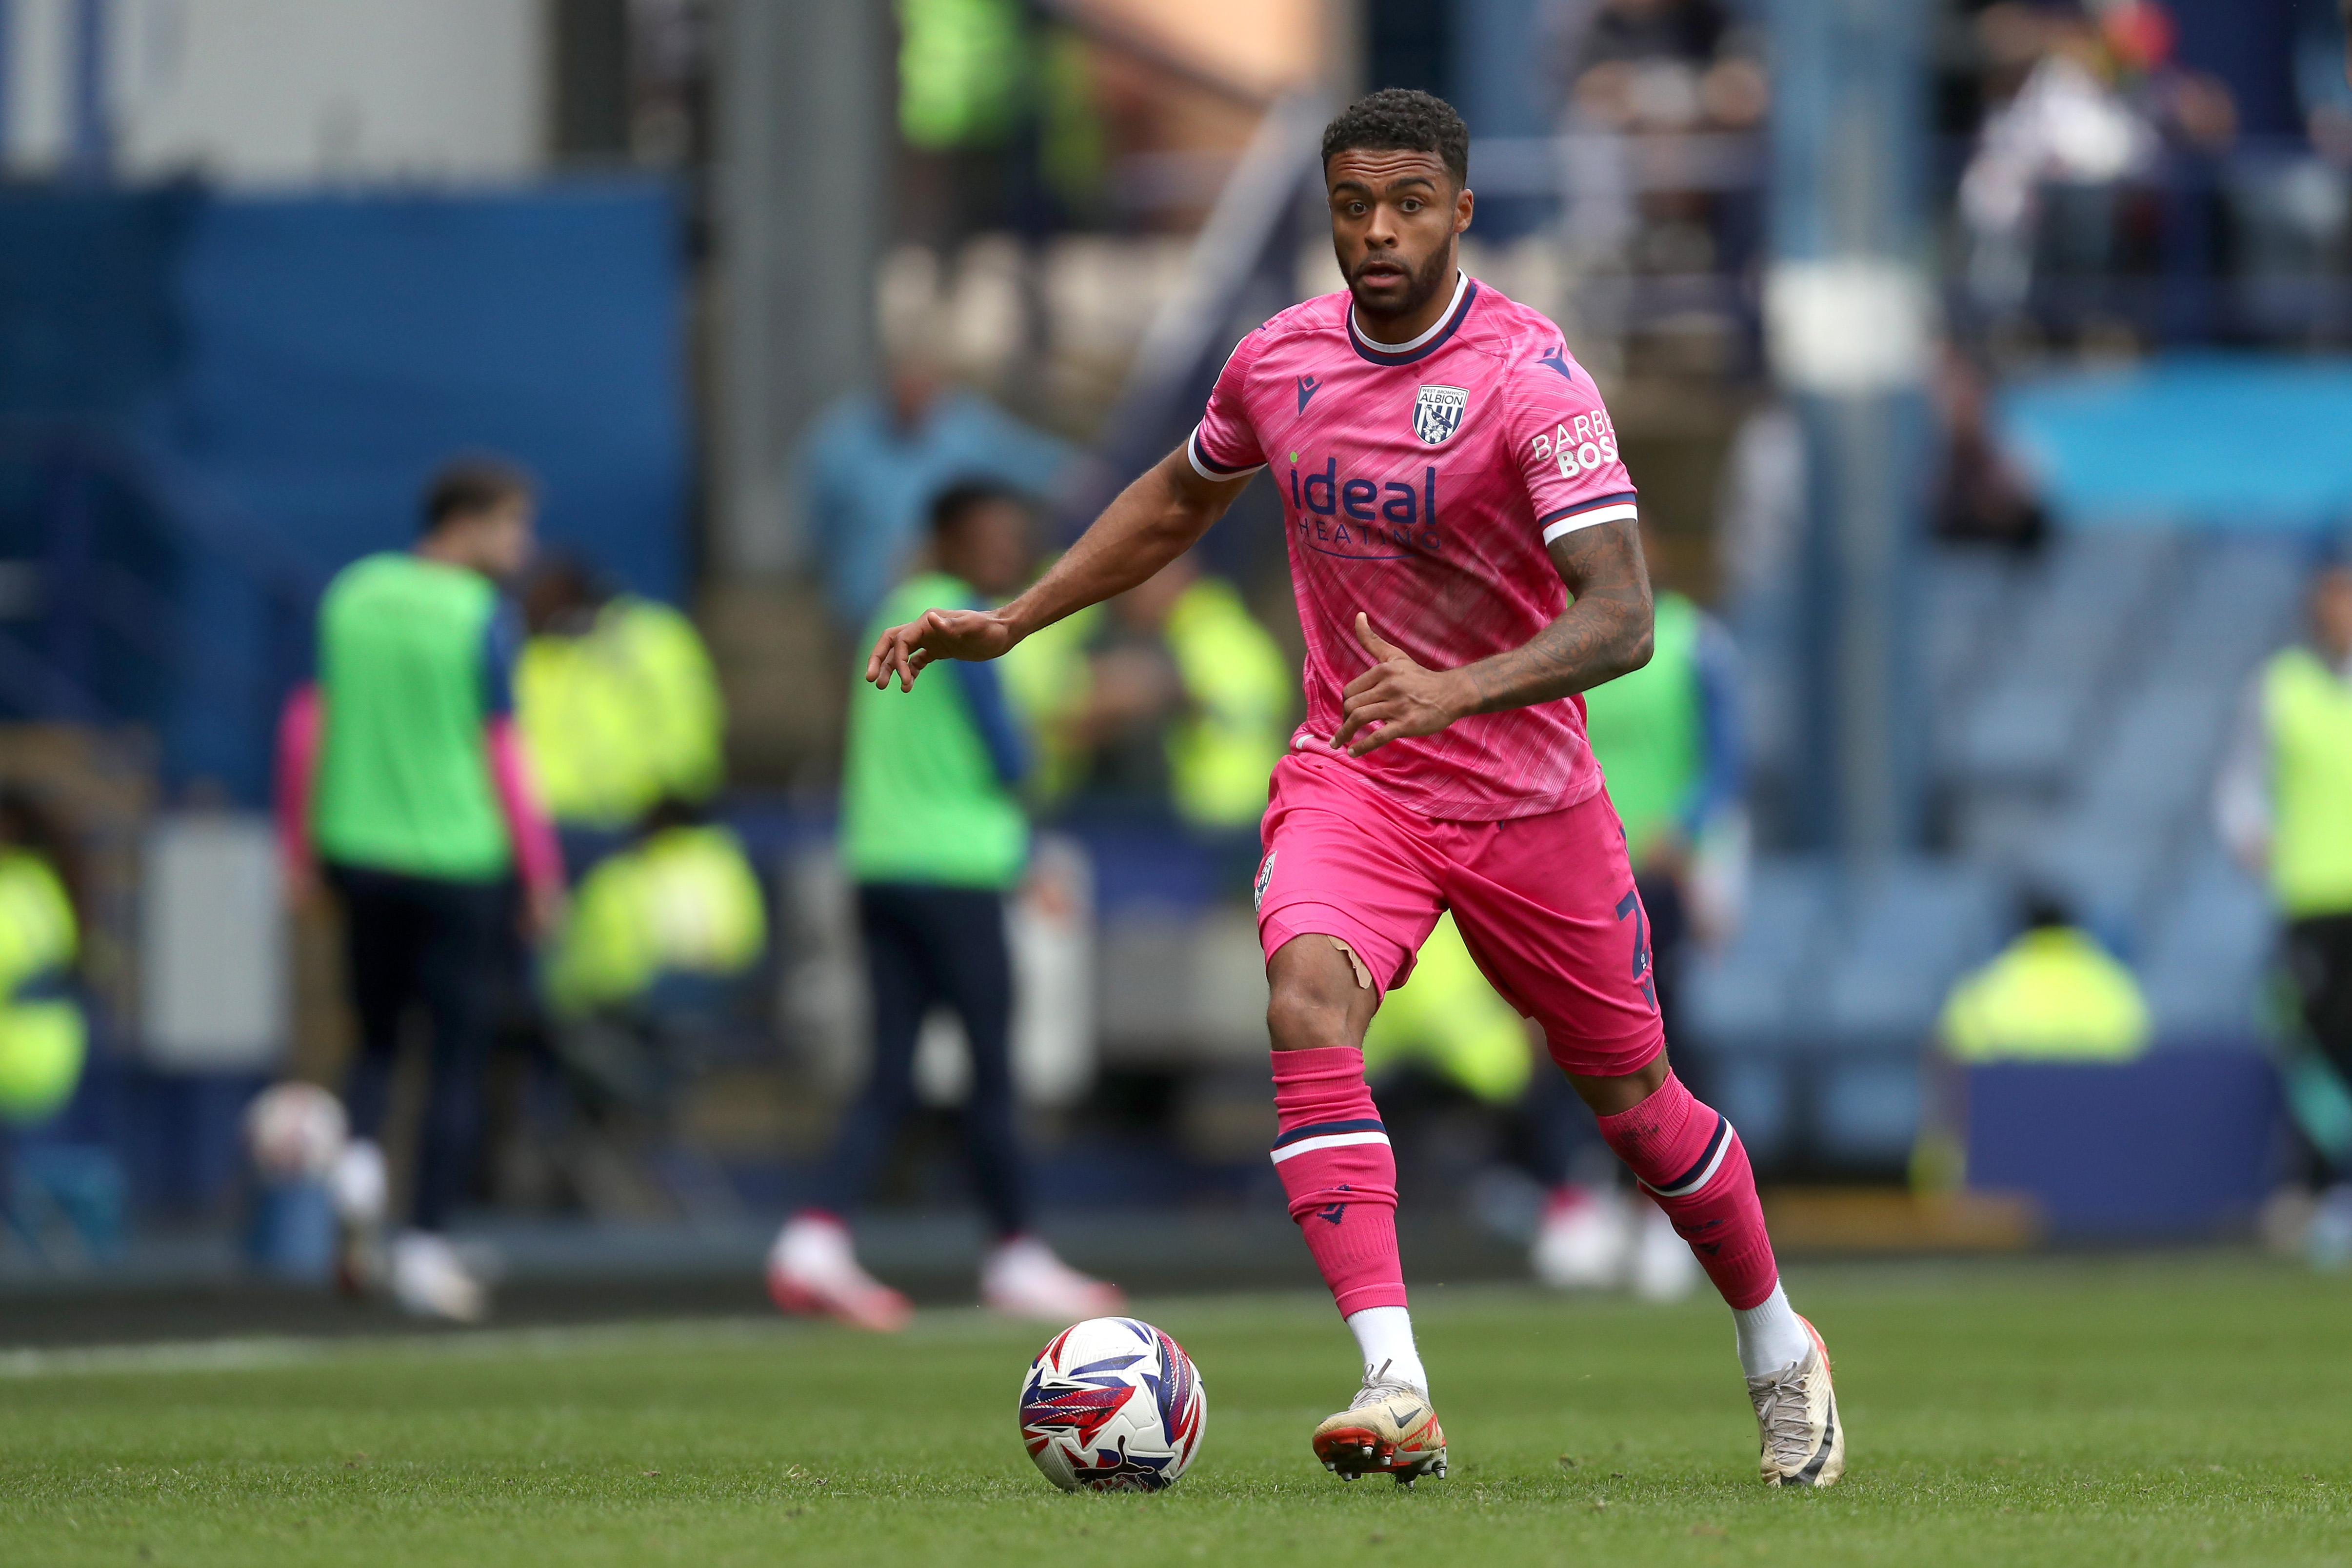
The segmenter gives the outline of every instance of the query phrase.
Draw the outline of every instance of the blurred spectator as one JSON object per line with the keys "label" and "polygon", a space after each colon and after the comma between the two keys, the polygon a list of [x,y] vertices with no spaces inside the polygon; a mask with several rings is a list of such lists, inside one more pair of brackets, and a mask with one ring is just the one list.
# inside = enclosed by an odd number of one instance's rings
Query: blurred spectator
{"label": "blurred spectator", "polygon": [[1017,682],[1024,705],[1045,699],[1034,712],[1057,747],[1084,758],[1077,781],[1097,795],[1170,804],[1183,823],[1207,835],[1246,835],[1249,862],[1256,861],[1256,826],[1265,809],[1268,775],[1289,742],[1296,684],[1273,637],[1256,622],[1228,580],[1203,574],[1189,554],[1106,606],[1108,614],[1087,620],[1081,665],[1066,645],[1053,690],[1045,691],[1039,662],[1023,670]]}
{"label": "blurred spectator", "polygon": [[2145,1052],[2153,1032],[2150,1011],[2136,977],[2053,898],[2036,892],[2028,895],[2021,912],[2024,929],[1995,959],[1957,981],[1941,1011],[1935,1049],[1928,1060],[1922,1125],[1912,1160],[1915,1185],[1926,1191],[1953,1190],[1965,1184],[1965,1100],[1959,1070],[1990,1061],[2125,1061]]}
{"label": "blurred spectator", "polygon": [[420,1005],[431,1023],[431,1080],[420,1134],[408,1230],[391,1246],[389,1284],[403,1307],[422,1315],[471,1321],[487,1310],[486,1291],[442,1237],[478,1142],[483,1066],[520,872],[528,929],[543,936],[560,924],[563,882],[559,851],[535,796],[510,713],[519,628],[499,589],[529,559],[533,528],[533,487],[515,469],[465,460],[438,473],[424,497],[424,531],[412,552],[374,554],[343,570],[329,587],[319,610],[319,682],[290,701],[279,737],[280,839],[292,899],[308,903],[320,865],[343,906],[348,979],[362,1036],[346,1093],[353,1141],[334,1175],[338,1201],[352,1229],[343,1274],[352,1284],[372,1283],[377,1270],[372,1235],[386,1211],[386,1176],[380,1142],[408,1012]]}
{"label": "blurred spectator", "polygon": [[699,822],[680,808],[656,810],[634,842],[599,862],[580,883],[548,971],[549,994],[559,1015],[566,1019],[638,1009],[665,979],[719,980],[740,976],[756,964],[767,943],[767,923],[762,890],[739,838],[727,828]]}
{"label": "blurred spectator", "polygon": [[2316,150],[2338,165],[2352,163],[2352,28],[2347,28],[2345,12],[2334,7],[2313,5],[2299,8],[2294,66],[2296,95],[2309,138]]}
{"label": "blurred spectator", "polygon": [[2150,1014],[2136,977],[2055,900],[2039,894],[2028,898],[2023,913],[2024,931],[1990,962],[1957,982],[1939,1016],[1938,1039],[1941,1051],[1960,1064],[2001,1061],[2126,1061],[2146,1051],[2151,1032]]}
{"label": "blurred spectator", "polygon": [[[777,1238],[767,1266],[771,1293],[783,1311],[826,1314],[870,1330],[896,1330],[908,1321],[909,1303],[857,1264],[846,1220],[868,1188],[913,1103],[913,1066],[920,1027],[934,1006],[949,1008],[961,1022],[971,1069],[963,1127],[967,1155],[994,1238],[981,1275],[983,1298],[999,1310],[1065,1322],[1118,1308],[1119,1292],[1071,1270],[1029,1231],[1032,1196],[1015,1124],[1009,1035],[1013,995],[1003,896],[1021,878],[1028,854],[1028,826],[1014,791],[1026,765],[992,663],[944,662],[907,690],[864,685],[862,651],[850,713],[843,789],[841,852],[854,883],[871,998],[872,1054],[867,1082],[844,1120],[814,1204],[793,1216]],[[988,482],[965,482],[948,488],[932,508],[933,570],[903,583],[879,608],[865,643],[934,607],[985,607],[1019,588],[1031,563],[1030,515],[1016,495]]]}
{"label": "blurred spectator", "polygon": [[26,1126],[40,1124],[64,1108],[79,1082],[87,1051],[87,1027],[81,1009],[69,988],[79,951],[79,928],[74,895],[76,854],[63,825],[30,794],[14,788],[0,790],[0,1124]]}
{"label": "blurred spectator", "polygon": [[[539,564],[525,585],[521,601],[529,634],[516,674],[517,721],[542,800],[561,830],[604,835],[626,831],[664,800],[697,805],[715,793],[723,775],[724,706],[712,661],[693,622],[672,607],[626,593],[613,593],[577,559],[560,555]],[[585,868],[573,854],[574,873]]]}
{"label": "blurred spectator", "polygon": [[1750,131],[1760,126],[1769,101],[1759,40],[1714,0],[1557,0],[1549,9],[1546,30],[1560,84],[1562,129],[1571,133],[1563,146],[1563,235],[1591,262],[1633,258],[1655,272],[1703,272],[1718,263],[1714,200],[1701,191],[1638,190],[1626,138],[1701,131]]}
{"label": "blurred spectator", "polygon": [[[2023,306],[2033,273],[2038,232],[2048,227],[2047,248],[2070,271],[2098,273],[2107,269],[2114,237],[2113,183],[2152,168],[2160,147],[2154,128],[2116,87],[2118,63],[2092,21],[2078,13],[2000,1],[1979,15],[1978,31],[1988,58],[1988,98],[1999,103],[1987,116],[1960,183],[1958,208],[1971,235],[1967,277],[1980,308],[1995,318],[2011,315]],[[2053,193],[2056,207],[2047,226],[2037,222]]]}
{"label": "blurred spectator", "polygon": [[[1713,945],[1728,937],[1736,922],[1746,857],[1745,750],[1737,653],[1722,626],[1681,592],[1664,588],[1655,594],[1654,653],[1646,666],[1584,693],[1587,734],[1622,825],[1648,928],[1652,980],[1670,1048],[1682,1044],[1676,999],[1693,940]],[[1632,1245],[1637,1281],[1651,1297],[1676,1297],[1696,1284],[1696,1267],[1655,1205],[1637,1204],[1641,1234],[1630,1236],[1621,1198],[1568,1178],[1556,1191],[1535,1247],[1538,1275],[1561,1285],[1607,1282],[1627,1266],[1622,1249]],[[1676,1056],[1677,1071],[1696,1076],[1690,1057]],[[1568,1103],[1558,1113],[1578,1118],[1581,1109]],[[1644,528],[1645,553],[1655,559],[1654,541]]]}
{"label": "blurred spectator", "polygon": [[865,624],[917,547],[925,510],[950,481],[982,476],[1033,494],[1049,494],[1075,454],[1066,443],[1021,423],[974,393],[949,386],[929,353],[916,349],[898,355],[884,392],[851,393],[818,417],[806,436],[800,465],[806,526],[831,608],[844,632]]}
{"label": "blurred spectator", "polygon": [[1957,349],[1947,350],[1937,387],[1944,437],[1941,472],[1934,493],[1933,529],[1937,537],[1948,542],[2000,546],[2021,554],[2037,551],[2049,537],[2048,517],[2023,466],[2004,448],[1991,422],[1990,389],[1983,372]]}
{"label": "blurred spectator", "polygon": [[[2289,1082],[2325,1069],[2333,1074],[2336,1098],[2352,1074],[2352,559],[2339,552],[2315,573],[2309,598],[2309,641],[2274,654],[2252,682],[2217,786],[2216,807],[2221,836],[2242,864],[2267,883],[2284,926],[2284,971],[2296,1004],[2305,1059]],[[2310,1232],[2315,1259],[2334,1265],[2352,1260],[2352,1147],[2329,1147],[2315,1135],[2316,1151],[2334,1182]],[[2325,1079],[2293,1100],[2328,1087]]]}

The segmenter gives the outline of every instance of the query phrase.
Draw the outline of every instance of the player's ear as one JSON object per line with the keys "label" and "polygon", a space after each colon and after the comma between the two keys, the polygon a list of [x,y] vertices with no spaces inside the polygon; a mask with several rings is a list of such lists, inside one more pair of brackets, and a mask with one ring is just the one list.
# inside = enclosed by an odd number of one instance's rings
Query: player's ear
{"label": "player's ear", "polygon": [[1467,230],[1471,225],[1475,203],[1475,193],[1465,185],[1457,192],[1453,229],[1454,233],[1459,234]]}

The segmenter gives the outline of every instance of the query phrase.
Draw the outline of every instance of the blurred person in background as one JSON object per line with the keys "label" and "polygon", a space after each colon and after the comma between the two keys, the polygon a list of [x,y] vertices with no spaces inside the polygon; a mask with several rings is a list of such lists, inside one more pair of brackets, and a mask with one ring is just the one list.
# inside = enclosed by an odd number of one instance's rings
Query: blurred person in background
{"label": "blurred person in background", "polygon": [[1279,647],[1226,579],[1204,573],[1189,553],[1094,614],[1071,618],[1078,632],[1015,656],[1007,665],[1007,684],[1055,761],[1063,789],[1166,810],[1232,865],[1231,886],[1243,891],[1258,855],[1257,831],[1271,769],[1288,747],[1294,706],[1288,670]]}
{"label": "blurred person in background", "polygon": [[[1032,1195],[1016,1124],[1009,1037],[1013,994],[1003,901],[1025,870],[1030,830],[1016,792],[1028,761],[994,666],[968,663],[903,696],[860,686],[851,699],[842,797],[841,851],[855,888],[871,1001],[872,1052],[866,1084],[844,1118],[814,1201],[784,1225],[768,1258],[767,1282],[778,1307],[886,1332],[904,1327],[911,1310],[906,1297],[870,1276],[856,1261],[848,1223],[914,1104],[913,1069],[919,1031],[933,1006],[952,1009],[964,1028],[971,1082],[962,1117],[965,1147],[993,1239],[980,1278],[983,1301],[1006,1313],[1065,1322],[1118,1310],[1121,1293],[1069,1268],[1031,1229]],[[880,606],[871,633],[935,605],[988,608],[1023,586],[1033,560],[1031,509],[1021,495],[986,479],[952,484],[931,506],[932,570],[910,578]]]}
{"label": "blurred person in background", "polygon": [[[1745,859],[1745,730],[1738,653],[1723,626],[1678,590],[1661,588],[1654,593],[1654,653],[1647,665],[1585,692],[1586,732],[1623,830],[1649,930],[1652,972],[1660,1015],[1670,1040],[1678,1036],[1680,980],[1694,943],[1716,946],[1733,935]],[[1560,1288],[1606,1287],[1628,1278],[1647,1299],[1675,1299],[1696,1288],[1697,1267],[1662,1209],[1644,1203],[1629,1215],[1611,1162],[1601,1162],[1605,1182],[1577,1179],[1595,1163],[1580,1155],[1561,1173],[1532,1251],[1538,1277]],[[1571,1120],[1560,1141],[1592,1145],[1572,1106],[1562,1103],[1553,1113]],[[1659,559],[1645,525],[1645,559]],[[1676,1071],[1690,1076],[1691,1060],[1685,1056]]]}
{"label": "blurred person in background", "polygon": [[830,609],[844,634],[865,624],[920,545],[927,507],[950,482],[982,477],[1028,494],[1050,494],[1076,454],[1066,443],[1018,421],[976,393],[949,384],[938,361],[926,349],[907,349],[895,355],[884,390],[847,395],[819,416],[805,437],[800,463],[804,517]]}
{"label": "blurred person in background", "polygon": [[1932,498],[1932,527],[1936,537],[1948,543],[2001,547],[2021,557],[2037,553],[2050,538],[2049,519],[2033,483],[2022,464],[2008,450],[1992,418],[1990,385],[1985,372],[1959,349],[1948,346],[1937,387],[1944,439],[1941,466]]}
{"label": "blurred person in background", "polygon": [[564,890],[560,849],[533,789],[513,717],[512,680],[521,628],[500,590],[530,559],[535,507],[533,486],[520,471],[498,462],[465,459],[444,467],[425,492],[422,534],[413,550],[370,555],[338,574],[320,601],[317,684],[296,694],[281,724],[278,789],[281,847],[292,901],[308,904],[322,877],[343,908],[348,983],[360,1026],[360,1051],[345,1092],[353,1139],[331,1180],[347,1232],[341,1276],[352,1289],[373,1284],[380,1273],[375,1234],[386,1213],[388,1182],[380,1142],[407,1014],[421,1008],[430,1025],[430,1085],[419,1134],[408,1228],[389,1246],[389,1287],[403,1308],[421,1315],[471,1322],[487,1311],[487,1291],[442,1234],[467,1182],[479,1134],[483,1071],[500,969],[509,957],[519,875],[523,928],[536,939],[559,926]]}
{"label": "blurred person in background", "polygon": [[1628,138],[1756,131],[1761,124],[1770,96],[1757,35],[1717,0],[1551,0],[1542,24],[1562,106],[1559,123],[1570,137],[1564,146],[1563,235],[1590,263],[1632,262],[1643,270],[1664,272],[1737,271],[1742,258],[1723,256],[1718,199],[1703,190],[1636,189]]}
{"label": "blurred person in background", "polygon": [[88,1023],[72,987],[80,952],[80,925],[77,913],[78,854],[68,829],[36,796],[19,787],[0,788],[0,1126],[33,1127],[63,1111],[79,1083],[87,1056]]}
{"label": "blurred person in background", "polygon": [[1992,960],[1956,982],[1941,1010],[1925,1075],[1922,1120],[1910,1166],[1915,1189],[1929,1193],[1954,1191],[1965,1186],[1966,1105],[1963,1074],[1968,1067],[1996,1061],[2124,1062],[2145,1052],[2154,1033],[2150,1010],[2135,973],[2079,923],[2063,903],[2044,891],[2026,894],[2020,909],[2021,932]]}
{"label": "blurred person in background", "polygon": [[[2215,790],[2217,824],[2224,842],[2245,869],[2266,883],[2283,925],[2283,966],[2302,1031],[2301,1061],[2290,1064],[2289,1095],[2308,1132],[2315,1119],[2305,1107],[2318,1099],[2340,1099],[2352,1074],[2352,551],[2341,543],[2312,577],[2307,640],[2274,654],[2256,674],[2245,699]],[[2307,1236],[2314,1260],[2330,1267],[2352,1262],[2352,1147],[2331,1148],[2314,1137],[2329,1185]]]}
{"label": "blurred person in background", "polygon": [[599,848],[612,846],[665,802],[693,809],[710,800],[723,779],[725,711],[714,665],[695,623],[673,606],[609,588],[578,558],[558,553],[535,564],[520,595],[527,638],[516,670],[516,720],[540,794],[562,839],[572,876],[583,875]]}

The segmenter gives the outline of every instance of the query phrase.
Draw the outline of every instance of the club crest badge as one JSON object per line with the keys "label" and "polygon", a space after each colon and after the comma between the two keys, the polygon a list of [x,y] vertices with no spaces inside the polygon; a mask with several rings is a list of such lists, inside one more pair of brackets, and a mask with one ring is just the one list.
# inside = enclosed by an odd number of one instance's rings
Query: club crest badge
{"label": "club crest badge", "polygon": [[1467,393],[1465,389],[1444,386],[1423,385],[1419,388],[1413,413],[1413,429],[1418,437],[1429,445],[1442,444],[1459,429],[1466,411]]}
{"label": "club crest badge", "polygon": [[1259,870],[1255,882],[1254,895],[1254,909],[1262,912],[1264,899],[1269,887],[1274,870],[1276,852],[1269,851]]}

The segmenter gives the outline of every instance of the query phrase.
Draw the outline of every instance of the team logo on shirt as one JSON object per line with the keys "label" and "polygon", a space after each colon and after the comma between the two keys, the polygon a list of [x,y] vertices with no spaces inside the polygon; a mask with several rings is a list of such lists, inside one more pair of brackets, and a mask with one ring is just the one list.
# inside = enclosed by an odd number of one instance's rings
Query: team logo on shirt
{"label": "team logo on shirt", "polygon": [[1466,412],[1467,393],[1465,388],[1423,385],[1419,388],[1412,423],[1416,435],[1426,444],[1433,445],[1443,444],[1457,431]]}

